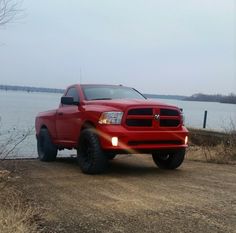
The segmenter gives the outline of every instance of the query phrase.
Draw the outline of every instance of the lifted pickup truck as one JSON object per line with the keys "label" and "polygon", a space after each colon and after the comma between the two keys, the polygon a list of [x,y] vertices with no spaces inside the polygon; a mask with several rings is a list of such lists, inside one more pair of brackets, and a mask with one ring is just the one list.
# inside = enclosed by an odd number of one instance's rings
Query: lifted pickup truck
{"label": "lifted pickup truck", "polygon": [[55,161],[58,150],[67,149],[76,149],[79,166],[84,173],[93,174],[103,172],[106,168],[109,160],[122,153],[133,154],[142,153],[151,154],[155,163],[159,168],[166,169],[174,169],[180,166],[184,159],[185,155],[185,149],[188,143],[188,131],[183,125],[183,116],[182,112],[179,108],[149,100],[136,90],[128,87],[112,85],[73,85],[68,87],[61,99],[60,105],[58,109],[40,113],[36,118],[36,133],[38,154],[40,161]]}

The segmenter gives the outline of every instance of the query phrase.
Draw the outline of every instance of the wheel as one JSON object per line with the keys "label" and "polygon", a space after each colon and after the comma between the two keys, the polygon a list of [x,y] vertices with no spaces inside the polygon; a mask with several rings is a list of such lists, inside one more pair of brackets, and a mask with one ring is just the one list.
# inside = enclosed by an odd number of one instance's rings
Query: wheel
{"label": "wheel", "polygon": [[153,160],[158,167],[162,169],[175,169],[179,167],[182,163],[184,161],[185,153],[185,149],[178,149],[180,150],[166,151],[159,151],[152,154]]}
{"label": "wheel", "polygon": [[41,129],[37,138],[37,147],[39,159],[42,161],[55,161],[57,155],[57,151],[58,151],[56,146],[52,143],[51,138],[47,129]]}
{"label": "wheel", "polygon": [[116,154],[112,152],[105,152],[106,156],[107,156],[108,160],[113,160],[116,156]]}
{"label": "wheel", "polygon": [[82,171],[83,172],[87,174],[96,174],[101,173],[105,171],[108,165],[108,160],[107,156],[103,152],[101,148],[99,140],[97,135],[94,131],[94,129],[87,129],[83,130],[80,136],[79,144],[77,152],[77,156],[79,165]]}

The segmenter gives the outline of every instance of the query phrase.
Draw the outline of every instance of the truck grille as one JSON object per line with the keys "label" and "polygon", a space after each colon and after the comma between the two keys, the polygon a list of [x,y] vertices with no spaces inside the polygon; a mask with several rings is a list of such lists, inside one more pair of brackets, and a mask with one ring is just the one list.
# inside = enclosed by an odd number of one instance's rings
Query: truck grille
{"label": "truck grille", "polygon": [[175,119],[161,119],[160,122],[160,127],[177,127],[180,123],[180,121]]}
{"label": "truck grille", "polygon": [[127,126],[140,127],[150,127],[152,126],[152,122],[151,118],[150,120],[146,119],[148,120],[144,119],[127,119],[126,122]]}
{"label": "truck grille", "polygon": [[177,110],[167,109],[160,109],[160,115],[163,116],[179,116],[179,112]]}
{"label": "truck grille", "polygon": [[130,109],[128,112],[126,121],[126,125],[130,127],[152,127],[153,122],[152,118],[153,114],[153,109],[151,108],[133,108],[135,109]]}
{"label": "truck grille", "polygon": [[128,111],[128,115],[153,115],[153,109],[151,108],[143,108],[141,109],[132,109]]}
{"label": "truck grille", "polygon": [[[178,110],[172,109],[163,108],[159,109],[153,108],[134,108],[129,110],[128,109],[126,121],[125,122],[128,127],[146,127],[155,129],[158,127],[164,128],[165,127],[178,127],[180,124],[180,114]],[[155,119],[154,115],[159,115],[159,119]]]}
{"label": "truck grille", "polygon": [[179,112],[177,110],[169,109],[160,109],[160,116],[165,117],[177,117],[173,119],[163,118],[165,119],[161,118],[160,121],[160,127],[176,127],[180,124],[180,120],[179,116],[180,116]]}

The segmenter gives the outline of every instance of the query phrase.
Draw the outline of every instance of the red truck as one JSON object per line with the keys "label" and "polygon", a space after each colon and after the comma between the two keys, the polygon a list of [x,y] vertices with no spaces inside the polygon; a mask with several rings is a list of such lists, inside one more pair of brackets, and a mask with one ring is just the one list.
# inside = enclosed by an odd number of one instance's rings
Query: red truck
{"label": "red truck", "polygon": [[40,113],[37,115],[35,124],[36,128],[36,133],[38,154],[40,161],[55,161],[58,150],[67,149],[76,149],[79,166],[84,173],[90,174],[101,173],[107,168],[109,160],[114,158],[118,153],[135,154],[140,153],[151,154],[155,163],[159,168],[166,169],[174,169],[180,166],[183,161],[185,156],[185,152],[188,142],[188,130],[184,127],[182,111],[176,107],[149,100],[135,89],[119,85],[77,85],[79,84],[68,87],[61,99],[60,105],[58,109]]}

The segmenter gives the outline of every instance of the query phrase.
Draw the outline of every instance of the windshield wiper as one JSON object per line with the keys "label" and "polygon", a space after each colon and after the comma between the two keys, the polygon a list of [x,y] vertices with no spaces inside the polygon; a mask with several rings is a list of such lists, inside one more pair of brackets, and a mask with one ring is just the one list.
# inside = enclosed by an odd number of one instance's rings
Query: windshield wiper
{"label": "windshield wiper", "polygon": [[112,98],[96,98],[94,99],[89,99],[92,100],[112,100]]}

